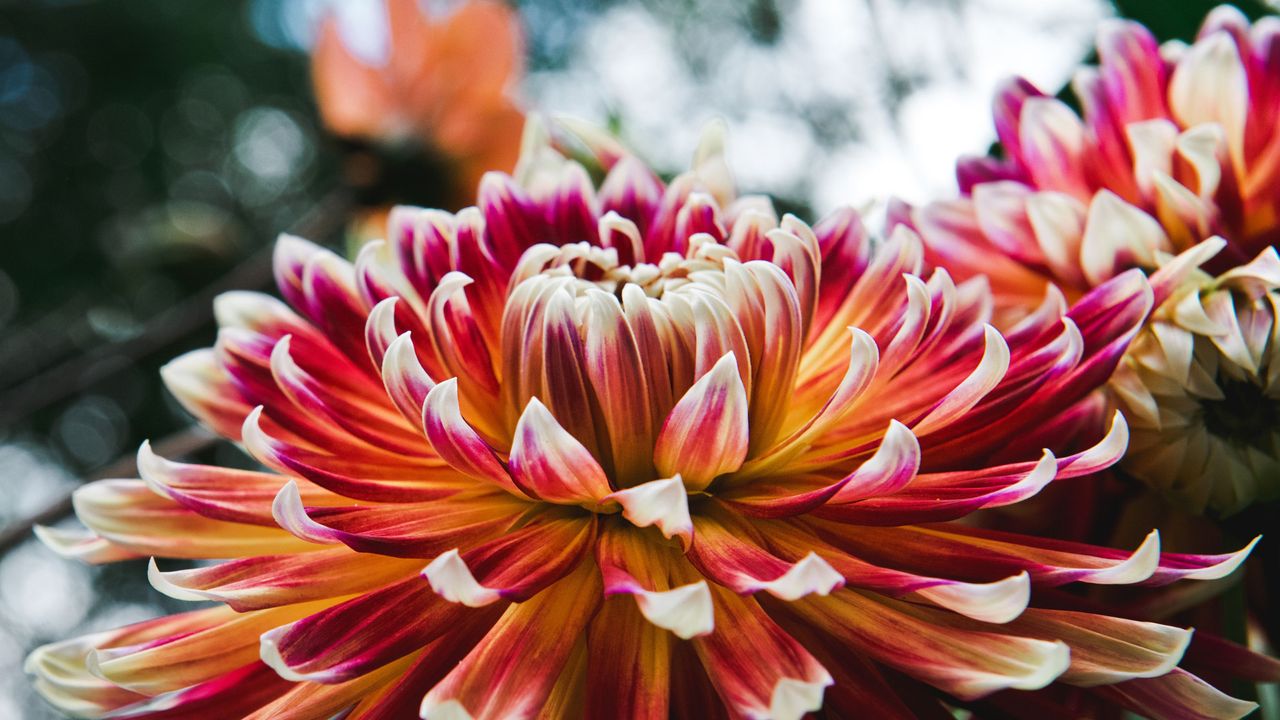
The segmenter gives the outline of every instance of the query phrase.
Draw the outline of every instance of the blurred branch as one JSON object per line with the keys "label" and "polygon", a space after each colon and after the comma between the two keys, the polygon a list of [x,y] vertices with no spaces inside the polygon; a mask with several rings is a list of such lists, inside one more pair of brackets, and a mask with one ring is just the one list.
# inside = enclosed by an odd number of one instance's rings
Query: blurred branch
{"label": "blurred branch", "polygon": [[67,299],[58,308],[26,327],[14,330],[6,329],[7,336],[0,343],[0,387],[8,388],[30,376],[36,369],[50,365],[74,353],[76,349],[75,338],[90,328],[85,315],[92,305],[90,292],[82,292],[77,295]]}
{"label": "blurred branch", "polygon": [[[36,525],[51,524],[69,515],[73,511],[72,498],[73,491],[68,491],[61,497],[29,516],[13,523],[0,532],[0,556],[27,539]],[[214,444],[219,438],[201,427],[191,426],[163,438],[152,444],[157,454],[167,457],[179,457],[191,454]],[[121,477],[135,477],[137,473],[136,454],[132,452],[120,457],[91,474],[88,479],[93,480]]]}
{"label": "blurred branch", "polygon": [[[247,258],[222,278],[149,321],[140,334],[127,340],[103,345],[42,372],[0,395],[0,429],[11,426],[16,422],[94,385],[209,324],[213,318],[212,302],[217,295],[232,289],[260,289],[268,287],[272,279],[271,268],[272,245],[268,245]],[[316,204],[292,230],[298,235],[319,238],[331,236],[344,222],[351,202],[347,191],[339,189],[331,192]]]}

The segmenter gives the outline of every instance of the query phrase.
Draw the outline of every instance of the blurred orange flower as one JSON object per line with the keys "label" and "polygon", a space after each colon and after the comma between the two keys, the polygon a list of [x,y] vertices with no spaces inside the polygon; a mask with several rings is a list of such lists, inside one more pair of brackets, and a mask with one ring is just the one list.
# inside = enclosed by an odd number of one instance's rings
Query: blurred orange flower
{"label": "blurred orange flower", "polygon": [[515,12],[499,1],[469,0],[447,13],[425,13],[416,0],[385,0],[388,29],[386,59],[377,65],[356,56],[341,36],[338,18],[330,14],[322,23],[312,55],[312,74],[317,102],[324,125],[337,136],[389,144],[418,141],[454,163],[454,187],[473,189],[486,170],[511,171],[517,158],[524,114],[508,93],[523,74],[523,35]]}

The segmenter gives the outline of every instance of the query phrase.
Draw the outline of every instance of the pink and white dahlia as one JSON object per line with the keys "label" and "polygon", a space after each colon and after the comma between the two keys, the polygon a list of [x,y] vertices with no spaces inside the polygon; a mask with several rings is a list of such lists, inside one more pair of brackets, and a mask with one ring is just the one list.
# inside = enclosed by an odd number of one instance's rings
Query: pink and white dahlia
{"label": "pink and white dahlia", "polygon": [[970,158],[957,166],[962,197],[914,209],[897,206],[895,219],[919,230],[929,260],[962,278],[989,276],[1001,321],[1010,323],[1038,306],[1046,292],[1063,292],[1071,301],[1134,266],[1150,272],[1159,310],[1123,363],[1113,387],[1115,400],[1131,422],[1133,439],[1125,470],[1194,509],[1230,514],[1255,500],[1280,497],[1280,389],[1270,380],[1280,369],[1274,306],[1280,287],[1280,261],[1273,247],[1280,242],[1280,18],[1269,17],[1251,25],[1236,9],[1224,6],[1210,14],[1194,44],[1167,43],[1161,47],[1143,26],[1126,20],[1105,23],[1097,39],[1100,66],[1080,69],[1073,86],[1084,116],[1020,78],[1007,83],[995,101],[995,121],[1004,159]]}
{"label": "pink and white dahlia", "polygon": [[1248,552],[1217,556],[1162,555],[1154,533],[1133,553],[982,530],[954,522],[980,509],[1020,502],[1055,480],[1095,472],[1119,459],[1127,428],[1118,414],[1105,434],[1090,432],[1096,408],[1085,397],[1106,378],[1146,316],[1153,296],[1140,272],[1120,273],[1068,309],[1050,305],[1003,335],[987,323],[993,305],[982,282],[956,283],[941,269],[922,277],[923,245],[908,229],[874,246],[851,210],[839,211],[811,227],[759,197],[732,198],[714,142],[694,170],[665,184],[633,157],[618,158],[596,189],[583,168],[536,142],[516,176],[486,175],[475,207],[456,213],[398,208],[388,240],[365,247],[354,264],[296,237],[278,241],[275,270],[283,300],[245,292],[219,298],[217,346],[177,358],[163,373],[170,388],[204,424],[242,445],[266,470],[177,464],[140,449],[140,478],[92,483],[75,496],[86,535],[44,531],[54,548],[93,562],[144,556],[221,561],[175,570],[153,561],[149,579],[164,594],[218,605],[41,648],[28,661],[40,690],[56,707],[85,718],[224,718],[799,717],[819,710],[831,717],[911,718],[1006,691],[1077,685],[1096,699],[1160,717],[1239,717],[1251,709],[1178,667],[1190,630],[1031,602],[1063,584],[1155,584],[1224,577]]}

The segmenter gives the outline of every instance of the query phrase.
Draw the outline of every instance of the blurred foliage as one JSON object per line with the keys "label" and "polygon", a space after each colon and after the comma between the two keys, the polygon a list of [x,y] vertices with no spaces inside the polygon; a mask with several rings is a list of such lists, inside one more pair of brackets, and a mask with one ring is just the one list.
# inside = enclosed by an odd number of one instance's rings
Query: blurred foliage
{"label": "blurred foliage", "polygon": [[[1176,39],[1188,41],[1194,37],[1205,15],[1223,2],[1216,0],[1113,0],[1119,15],[1136,19],[1142,22],[1162,41]],[[1276,10],[1260,0],[1234,0],[1231,4],[1237,7],[1253,20]]]}
{"label": "blurred foliage", "polygon": [[[148,320],[218,277],[297,220],[334,180],[332,153],[319,153],[305,58],[298,53],[267,46],[247,31],[245,2],[132,0],[127,1],[10,3],[0,11],[0,234],[0,387],[10,387],[58,362],[143,332]],[[62,410],[37,416],[35,430],[53,432],[75,466],[98,465],[146,435],[167,430],[178,417],[160,407],[153,362],[121,370],[109,383],[72,402],[73,416]],[[207,344],[213,337],[204,326],[187,344]]]}

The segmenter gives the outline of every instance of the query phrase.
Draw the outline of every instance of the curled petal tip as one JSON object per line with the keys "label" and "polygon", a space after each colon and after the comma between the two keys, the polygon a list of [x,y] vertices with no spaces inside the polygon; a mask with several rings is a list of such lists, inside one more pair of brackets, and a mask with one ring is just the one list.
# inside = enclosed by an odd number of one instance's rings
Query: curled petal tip
{"label": "curled petal tip", "polygon": [[664,591],[641,591],[636,594],[637,604],[643,615],[653,624],[668,630],[685,640],[710,634],[714,629],[714,611],[710,591],[704,579],[695,583]]}
{"label": "curled petal tip", "polygon": [[782,600],[793,601],[812,594],[824,596],[845,585],[845,578],[828,563],[815,553],[810,552],[781,576],[772,581],[760,584],[759,588]]}
{"label": "curled petal tip", "polygon": [[155,558],[151,557],[148,562],[147,577],[149,582],[153,588],[162,594],[178,600],[189,601],[205,601],[211,599],[206,595],[198,593],[174,584],[165,577],[165,573],[159,569]]}
{"label": "curled petal tip", "polygon": [[456,700],[448,700],[440,703],[429,696],[423,700],[420,710],[420,717],[424,720],[473,720],[473,716],[469,713],[461,703]]}
{"label": "curled petal tip", "polygon": [[459,603],[471,607],[481,607],[491,604],[501,598],[499,592],[481,585],[476,579],[456,549],[441,554],[423,569],[421,573],[428,581],[435,592],[449,602]]}
{"label": "curled petal tip", "polygon": [[160,457],[153,450],[149,440],[144,440],[137,451],[136,458],[136,465],[139,476],[154,493],[165,497],[169,496],[168,487],[164,480],[169,463],[166,459]]}
{"label": "curled petal tip", "polygon": [[818,711],[822,708],[825,689],[835,682],[825,671],[819,679],[811,681],[783,677],[776,683],[771,695],[769,713],[770,720],[799,720],[809,713]]}
{"label": "curled petal tip", "polygon": [[679,537],[686,551],[692,542],[693,526],[688,505],[688,497],[681,476],[678,474],[670,478],[652,481],[608,495],[602,500],[618,502],[622,507],[623,517],[638,527],[656,526],[666,538]]}
{"label": "curled petal tip", "polygon": [[286,625],[261,634],[259,644],[259,654],[261,661],[277,673],[281,678],[293,682],[309,682],[317,679],[313,674],[295,672],[285,661],[279,650],[279,639],[291,629],[293,625]]}
{"label": "curled petal tip", "polygon": [[1152,530],[1130,557],[1112,566],[1091,572],[1084,581],[1093,584],[1132,584],[1144,581],[1152,576],[1159,567],[1161,548],[1160,536],[1158,530]]}
{"label": "curled petal tip", "polygon": [[992,583],[947,583],[918,591],[919,595],[941,606],[980,621],[1001,624],[1011,622],[1025,612],[1030,600],[1031,586],[1029,573],[1023,572]]}
{"label": "curled petal tip", "polygon": [[1221,562],[1183,574],[1181,578],[1196,580],[1215,580],[1229,576],[1241,566],[1262,538],[1261,534],[1254,538],[1243,548],[1229,555]]}
{"label": "curled petal tip", "polygon": [[272,503],[272,515],[281,528],[301,539],[318,544],[337,544],[329,529],[311,519],[307,513],[302,501],[300,489],[295,481],[290,480],[282,486]]}
{"label": "curled petal tip", "polygon": [[39,542],[58,555],[69,558],[73,558],[77,556],[76,548],[81,544],[98,536],[91,531],[82,529],[78,530],[67,529],[37,524],[32,529],[35,536]]}

